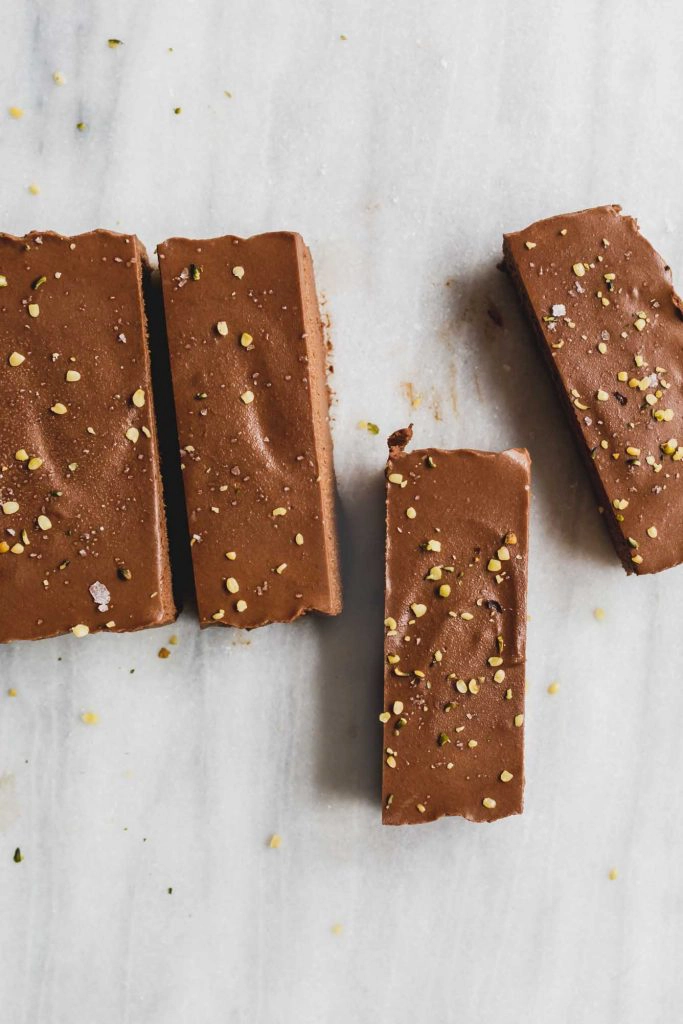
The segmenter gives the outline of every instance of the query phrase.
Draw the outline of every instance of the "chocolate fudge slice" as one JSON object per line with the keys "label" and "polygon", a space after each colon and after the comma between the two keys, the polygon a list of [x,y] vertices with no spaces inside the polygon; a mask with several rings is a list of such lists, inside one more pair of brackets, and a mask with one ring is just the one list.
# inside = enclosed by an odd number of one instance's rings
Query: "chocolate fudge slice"
{"label": "chocolate fudge slice", "polygon": [[335,494],[325,350],[310,254],[299,234],[276,232],[244,238],[229,236],[207,240],[170,239],[158,247],[199,618],[202,626],[219,624],[250,628],[273,622],[288,622],[313,609],[334,616],[342,610],[335,521]]}
{"label": "chocolate fudge slice", "polygon": [[0,234],[0,583],[0,641],[43,638],[72,631],[78,637],[101,630],[128,631],[169,622],[175,619],[142,290],[146,256],[139,239],[102,230],[71,237],[36,232],[21,238]]}
{"label": "chocolate fudge slice", "polygon": [[431,449],[405,451],[413,432],[408,428],[391,435],[386,488],[386,567],[384,707],[379,719],[383,724],[383,823],[395,825],[419,823],[454,814],[476,821],[488,821],[522,812],[524,775],[523,759],[528,519],[530,488],[530,461],[526,450],[514,449],[500,453]]}
{"label": "chocolate fudge slice", "polygon": [[680,300],[672,288],[670,268],[639,232],[637,222],[612,205],[547,219],[504,237],[504,257],[590,473],[600,506],[619,556],[627,573],[654,573],[683,562],[683,325]]}

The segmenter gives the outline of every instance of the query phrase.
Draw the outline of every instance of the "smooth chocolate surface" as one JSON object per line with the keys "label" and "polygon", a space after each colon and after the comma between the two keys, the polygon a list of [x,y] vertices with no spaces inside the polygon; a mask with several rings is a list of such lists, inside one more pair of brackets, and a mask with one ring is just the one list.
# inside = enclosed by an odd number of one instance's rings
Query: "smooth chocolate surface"
{"label": "smooth chocolate surface", "polygon": [[158,247],[199,616],[201,625],[220,624],[251,628],[271,622],[290,622],[311,609],[335,615],[342,609],[334,510],[335,498],[324,345],[310,254],[299,235],[279,231],[243,239],[231,236],[207,240],[170,239]]}
{"label": "smooth chocolate surface", "polygon": [[173,621],[174,613],[142,291],[145,252],[136,237],[96,231],[70,238],[51,233],[0,237],[0,641],[35,639],[73,631],[79,637],[98,630],[127,631]]}
{"label": "smooth chocolate surface", "polygon": [[639,232],[636,220],[621,214],[619,206],[606,206],[544,220],[503,238],[505,262],[521,298],[586,461],[606,523],[627,573],[655,573],[683,562],[683,326],[680,301],[672,286],[670,269]]}
{"label": "smooth chocolate surface", "polygon": [[524,775],[523,757],[528,519],[530,486],[530,459],[521,448],[498,453],[428,449],[405,452],[413,431],[406,429],[391,436],[387,469],[386,530],[385,671],[383,721],[383,823],[395,825],[430,821],[446,815],[459,815],[474,821],[488,821],[522,812]]}

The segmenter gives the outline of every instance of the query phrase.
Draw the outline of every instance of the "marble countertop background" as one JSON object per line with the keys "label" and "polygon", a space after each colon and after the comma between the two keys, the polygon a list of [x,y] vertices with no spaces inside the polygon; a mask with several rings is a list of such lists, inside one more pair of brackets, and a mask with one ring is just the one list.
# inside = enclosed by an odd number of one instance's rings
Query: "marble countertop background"
{"label": "marble countertop background", "polygon": [[[0,650],[0,1019],[3,1024],[479,1024],[672,1024],[682,1013],[683,880],[681,623],[683,568],[640,579],[626,578],[607,540],[577,456],[504,276],[496,271],[501,235],[542,216],[606,202],[621,202],[683,278],[681,3],[512,0],[89,0],[26,0],[0,9],[0,228],[13,233],[50,228],[69,233],[101,226],[139,234],[150,250],[167,235],[248,234],[279,227],[300,230],[311,247],[334,344],[333,427],[342,515],[346,608],[343,617],[255,631],[199,631],[190,605],[174,629],[16,645]],[[530,448],[534,463],[527,727],[527,808],[524,816],[484,827],[453,819],[420,828],[382,829],[379,818],[383,437],[412,419],[419,445]],[[156,655],[174,631],[180,640],[166,661]],[[379,424],[379,437],[357,428],[361,419]],[[501,328],[487,315],[493,304],[504,317]]]}

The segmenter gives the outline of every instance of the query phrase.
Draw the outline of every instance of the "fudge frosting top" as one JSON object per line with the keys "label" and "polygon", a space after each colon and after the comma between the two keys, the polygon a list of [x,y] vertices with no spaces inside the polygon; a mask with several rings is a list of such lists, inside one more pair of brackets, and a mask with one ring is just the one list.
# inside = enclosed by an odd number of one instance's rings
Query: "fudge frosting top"
{"label": "fudge frosting top", "polygon": [[683,327],[680,301],[673,288],[670,268],[638,231],[637,222],[612,205],[547,219],[504,237],[505,259],[530,314],[554,372],[555,381],[590,462],[593,480],[612,535],[627,572],[652,573],[683,562]]}
{"label": "fudge frosting top", "polygon": [[334,506],[335,499],[324,346],[310,254],[299,234],[275,232],[244,239],[233,236],[205,240],[171,239],[158,246],[199,617],[202,625],[229,625],[251,628],[275,621],[290,621],[313,609],[335,615],[341,608]]}
{"label": "fudge frosting top", "polygon": [[515,449],[499,453],[429,449],[404,451],[412,433],[405,429],[391,435],[387,475],[385,695],[384,721],[383,820],[388,824],[428,821],[449,813],[478,821],[488,821],[521,811],[523,790],[523,732],[529,485],[530,460],[526,451]]}
{"label": "fudge frosting top", "polygon": [[32,233],[22,238],[0,235],[0,640],[35,639],[74,630],[76,636],[102,629],[124,631],[171,621],[174,615],[142,293],[144,251],[136,237],[98,231],[69,238],[52,233]]}

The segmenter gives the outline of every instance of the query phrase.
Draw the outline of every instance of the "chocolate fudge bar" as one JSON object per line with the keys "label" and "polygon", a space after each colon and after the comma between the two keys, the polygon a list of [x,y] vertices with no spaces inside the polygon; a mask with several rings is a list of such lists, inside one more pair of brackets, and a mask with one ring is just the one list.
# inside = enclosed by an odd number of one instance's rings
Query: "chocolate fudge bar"
{"label": "chocolate fudge bar", "polygon": [[386,499],[386,567],[384,707],[379,719],[383,724],[383,824],[399,825],[431,821],[446,815],[458,815],[474,821],[489,821],[522,812],[524,777],[523,757],[528,519],[530,486],[530,460],[526,450],[514,449],[499,453],[429,449],[406,452],[413,431],[407,427],[390,436]]}
{"label": "chocolate fudge bar", "polygon": [[126,631],[169,622],[175,618],[171,584],[142,291],[145,251],[136,237],[96,231],[70,238],[51,233],[33,233],[21,238],[0,234],[0,600],[0,641],[43,638],[72,631],[78,637],[101,630]]}
{"label": "chocolate fudge bar", "polygon": [[547,219],[504,237],[504,260],[517,289],[589,469],[599,504],[625,571],[638,574],[657,572],[683,562],[683,326],[680,300],[673,290],[670,269],[639,232],[637,222],[612,205]]}
{"label": "chocolate fudge bar", "polygon": [[299,234],[276,232],[243,239],[232,235],[204,241],[172,238],[158,247],[199,618],[202,626],[219,624],[251,628],[274,622],[288,622],[313,609],[333,616],[342,610],[335,523],[335,494],[324,345],[310,254]]}

